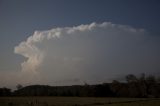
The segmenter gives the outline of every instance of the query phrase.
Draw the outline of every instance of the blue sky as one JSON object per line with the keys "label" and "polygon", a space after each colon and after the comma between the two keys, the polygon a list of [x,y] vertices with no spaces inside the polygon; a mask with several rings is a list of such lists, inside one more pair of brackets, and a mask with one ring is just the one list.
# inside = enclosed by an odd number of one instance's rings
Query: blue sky
{"label": "blue sky", "polygon": [[[84,24],[89,24],[93,22],[101,23],[104,22],[111,22],[115,24],[128,25],[134,28],[143,28],[148,32],[150,36],[160,36],[160,31],[159,27],[160,23],[160,0],[0,0],[0,71],[3,72],[16,71],[20,71],[21,69],[20,63],[24,62],[24,57],[21,56],[14,53],[14,47],[18,45],[21,42],[25,40],[34,33],[35,30],[47,30],[58,27],[70,27],[79,25]],[[158,44],[157,47],[158,49]]]}

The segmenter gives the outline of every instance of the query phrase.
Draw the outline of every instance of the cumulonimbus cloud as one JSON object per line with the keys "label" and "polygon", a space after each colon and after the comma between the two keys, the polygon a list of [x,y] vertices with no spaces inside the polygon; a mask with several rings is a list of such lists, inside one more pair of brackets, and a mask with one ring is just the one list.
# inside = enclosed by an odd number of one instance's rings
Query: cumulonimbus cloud
{"label": "cumulonimbus cloud", "polygon": [[160,57],[159,42],[156,40],[160,38],[158,37],[156,38],[150,35],[143,29],[137,29],[130,26],[114,24],[110,22],[105,22],[100,24],[94,23],[72,27],[55,28],[50,30],[42,31],[35,31],[33,35],[29,37],[26,41],[21,42],[18,46],[15,47],[14,52],[21,55],[27,59],[22,63],[21,62],[22,72],[33,74],[39,73],[42,79],[50,82],[68,80],[72,79],[77,82],[82,80],[87,81],[91,83],[103,82],[111,76],[115,76],[123,74],[134,73],[147,73],[152,71],[156,72],[160,68],[159,61]]}

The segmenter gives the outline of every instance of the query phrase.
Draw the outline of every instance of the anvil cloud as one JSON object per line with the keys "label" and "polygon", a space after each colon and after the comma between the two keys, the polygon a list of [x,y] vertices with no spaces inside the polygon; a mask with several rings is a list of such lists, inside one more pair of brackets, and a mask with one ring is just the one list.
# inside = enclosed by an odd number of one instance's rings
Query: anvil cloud
{"label": "anvil cloud", "polygon": [[45,83],[61,85],[68,84],[80,84],[84,82],[91,83],[95,83],[104,82],[109,79],[124,75],[131,73],[135,74],[144,73],[157,73],[160,68],[160,51],[159,42],[160,38],[155,36],[151,36],[148,32],[143,29],[137,29],[130,26],[124,25],[114,24],[110,22],[99,23],[94,23],[70,27],[55,28],[50,30],[40,31],[35,31],[33,35],[29,37],[26,41],[21,42],[18,46],[15,47],[14,52],[21,55],[27,59],[21,64],[22,70],[20,72],[27,76],[37,76],[32,78],[32,83],[38,76],[39,80],[38,84],[39,83]]}

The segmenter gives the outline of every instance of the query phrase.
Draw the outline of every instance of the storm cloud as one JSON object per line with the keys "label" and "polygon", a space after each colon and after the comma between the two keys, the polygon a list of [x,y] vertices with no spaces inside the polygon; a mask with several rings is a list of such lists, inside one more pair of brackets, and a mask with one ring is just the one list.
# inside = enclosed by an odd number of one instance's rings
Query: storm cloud
{"label": "storm cloud", "polygon": [[28,79],[29,83],[42,83],[56,85],[79,84],[83,84],[84,81],[90,84],[97,83],[105,82],[110,79],[132,73],[134,74],[147,73],[157,73],[160,69],[160,49],[159,44],[160,38],[157,36],[151,35],[143,29],[134,28],[130,26],[124,25],[114,24],[110,22],[105,22],[103,23],[93,23],[89,24],[70,27],[55,28],[50,30],[40,31],[35,31],[34,34],[14,48],[14,52],[23,56],[26,58],[23,63],[20,64],[22,69],[19,76],[24,76],[20,78]]}

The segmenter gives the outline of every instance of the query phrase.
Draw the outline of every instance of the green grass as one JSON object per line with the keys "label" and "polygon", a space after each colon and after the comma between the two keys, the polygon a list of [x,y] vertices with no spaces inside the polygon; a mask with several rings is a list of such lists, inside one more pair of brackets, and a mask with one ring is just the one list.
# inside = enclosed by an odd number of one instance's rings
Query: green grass
{"label": "green grass", "polygon": [[103,98],[85,97],[0,97],[0,106],[160,106],[160,99],[154,99],[136,98]]}

